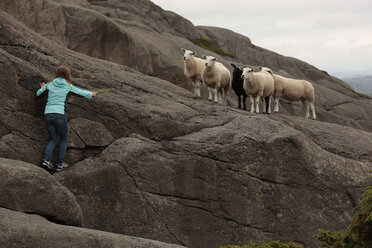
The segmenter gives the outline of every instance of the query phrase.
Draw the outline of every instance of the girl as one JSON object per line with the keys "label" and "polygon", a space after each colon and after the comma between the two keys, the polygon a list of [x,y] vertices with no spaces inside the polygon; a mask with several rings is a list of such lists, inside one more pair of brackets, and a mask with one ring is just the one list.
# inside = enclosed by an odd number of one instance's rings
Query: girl
{"label": "girl", "polygon": [[[48,91],[48,98],[44,113],[44,118],[49,135],[49,140],[46,146],[42,162],[42,166],[50,170],[61,171],[67,168],[69,166],[64,161],[64,157],[67,149],[68,139],[68,124],[65,111],[67,98],[70,93],[73,93],[89,99],[96,96],[97,92],[91,92],[74,87],[71,83],[70,69],[61,65],[56,72],[56,78],[51,82],[46,84],[42,83],[40,84],[41,88],[35,93],[39,96]],[[58,140],[59,136],[60,142],[58,153],[58,159],[55,168],[50,161],[53,152]]]}

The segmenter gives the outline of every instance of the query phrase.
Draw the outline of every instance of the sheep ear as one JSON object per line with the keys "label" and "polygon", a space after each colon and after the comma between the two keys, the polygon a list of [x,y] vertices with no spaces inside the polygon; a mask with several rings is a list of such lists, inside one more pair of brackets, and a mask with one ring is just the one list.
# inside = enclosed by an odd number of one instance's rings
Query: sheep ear
{"label": "sheep ear", "polygon": [[181,52],[184,54],[186,50],[187,49],[181,48]]}
{"label": "sheep ear", "polygon": [[198,53],[194,51],[194,52],[191,54],[195,56],[195,55]]}
{"label": "sheep ear", "polygon": [[217,59],[215,58],[213,58],[213,61],[217,61]]}
{"label": "sheep ear", "polygon": [[236,65],[231,63],[231,65],[233,68],[237,68],[237,66]]}
{"label": "sheep ear", "polygon": [[202,58],[205,59],[206,59],[206,55],[202,55]]}

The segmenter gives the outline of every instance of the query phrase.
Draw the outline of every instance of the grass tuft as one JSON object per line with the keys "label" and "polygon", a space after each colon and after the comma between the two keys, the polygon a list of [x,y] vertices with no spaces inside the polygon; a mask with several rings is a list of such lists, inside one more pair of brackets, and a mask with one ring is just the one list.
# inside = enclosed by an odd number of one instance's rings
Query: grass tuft
{"label": "grass tuft", "polygon": [[216,53],[222,56],[234,58],[236,58],[236,56],[225,51],[217,44],[213,41],[209,39],[202,36],[201,35],[199,39],[192,40],[192,43],[200,47]]}

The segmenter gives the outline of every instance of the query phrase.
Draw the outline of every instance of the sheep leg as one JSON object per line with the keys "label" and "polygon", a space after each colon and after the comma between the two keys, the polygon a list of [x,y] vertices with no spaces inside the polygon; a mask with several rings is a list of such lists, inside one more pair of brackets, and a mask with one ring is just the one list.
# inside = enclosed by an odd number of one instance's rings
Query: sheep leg
{"label": "sheep leg", "polygon": [[223,88],[221,95],[221,101],[223,104],[223,105],[227,106],[227,95],[224,89]]}
{"label": "sheep leg", "polygon": [[238,108],[241,109],[241,95],[238,95]]}
{"label": "sheep leg", "polygon": [[311,110],[312,114],[312,119],[314,119],[315,121],[316,117],[314,103],[311,102],[310,105]]}
{"label": "sheep leg", "polygon": [[227,91],[224,90],[224,97],[225,101],[224,99],[225,105],[226,107],[228,104]]}
{"label": "sheep leg", "polygon": [[219,98],[218,100],[219,96],[218,98],[218,92],[216,88],[214,90],[214,101],[215,103],[219,103]]}
{"label": "sheep leg", "polygon": [[271,96],[270,95],[265,98],[266,100],[266,110],[267,114],[271,114]]}
{"label": "sheep leg", "polygon": [[274,97],[274,112],[277,113],[279,112],[279,97]]}
{"label": "sheep leg", "polygon": [[307,100],[300,100],[302,101],[305,112],[305,118],[309,118],[310,117],[309,110],[309,105]]}
{"label": "sheep leg", "polygon": [[194,79],[192,80],[193,84],[193,93],[196,94],[197,94],[197,83]]}
{"label": "sheep leg", "polygon": [[266,101],[264,97],[261,97],[261,98],[263,105],[263,114],[267,113],[266,112]]}
{"label": "sheep leg", "polygon": [[259,103],[260,97],[261,96],[257,95],[255,100],[256,108],[256,113],[259,113]]}
{"label": "sheep leg", "polygon": [[219,104],[223,104],[222,97],[222,92],[221,91],[217,91],[218,101]]}
{"label": "sheep leg", "polygon": [[196,82],[196,92],[195,92],[198,97],[201,97],[200,84],[200,82]]}
{"label": "sheep leg", "polygon": [[308,101],[306,101],[306,118],[310,118],[310,105]]}
{"label": "sheep leg", "polygon": [[249,96],[251,104],[251,108],[250,112],[253,113],[254,111],[254,101],[253,96]]}
{"label": "sheep leg", "polygon": [[212,90],[209,86],[208,89],[209,95],[208,100],[211,101],[212,101]]}
{"label": "sheep leg", "polygon": [[[247,96],[245,95],[243,95],[243,107],[244,105],[243,109],[246,110],[246,100]],[[239,100],[239,102],[240,102],[240,101]]]}

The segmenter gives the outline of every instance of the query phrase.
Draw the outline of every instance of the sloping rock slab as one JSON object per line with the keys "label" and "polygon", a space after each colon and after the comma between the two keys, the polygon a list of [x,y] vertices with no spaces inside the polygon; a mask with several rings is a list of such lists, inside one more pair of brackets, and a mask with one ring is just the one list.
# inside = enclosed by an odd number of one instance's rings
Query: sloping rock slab
{"label": "sloping rock slab", "polygon": [[45,217],[58,223],[79,226],[83,226],[83,220],[82,211],[74,196],[50,174],[44,170],[34,165],[19,161],[0,158],[0,206],[5,208],[27,213],[34,213]]}
{"label": "sloping rock slab", "polygon": [[157,241],[104,232],[76,227],[55,224],[37,215],[31,215],[0,208],[0,247],[14,248],[27,247],[50,248],[69,248],[73,247],[86,248],[168,248],[180,248],[183,246],[168,244]]}
{"label": "sloping rock slab", "polygon": [[[308,247],[315,247],[319,246],[316,236],[319,229],[326,228],[342,231],[351,220],[353,208],[359,200],[361,192],[371,183],[367,173],[372,167],[368,159],[358,156],[340,156],[339,150],[329,149],[329,145],[324,139],[319,139],[319,145],[313,142],[310,136],[290,127],[287,123],[273,120],[266,116],[245,116],[241,115],[222,125],[204,129],[169,141],[156,142],[137,135],[116,140],[97,158],[85,160],[77,164],[70,170],[57,174],[58,180],[75,194],[79,203],[82,207],[87,226],[91,228],[149,238],[156,238],[165,242],[176,242],[191,247],[216,247],[227,244],[241,244],[271,240],[296,241]],[[318,123],[317,128],[320,134],[329,128],[329,124],[297,118],[298,129],[306,123]],[[341,139],[345,131],[343,126],[333,125],[335,139]],[[358,142],[350,138],[349,142]]]}
{"label": "sloping rock slab", "polygon": [[69,124],[70,126],[74,131],[84,142],[87,146],[106,146],[113,142],[114,139],[110,133],[103,124],[85,119],[83,118],[78,118],[71,120]]}

